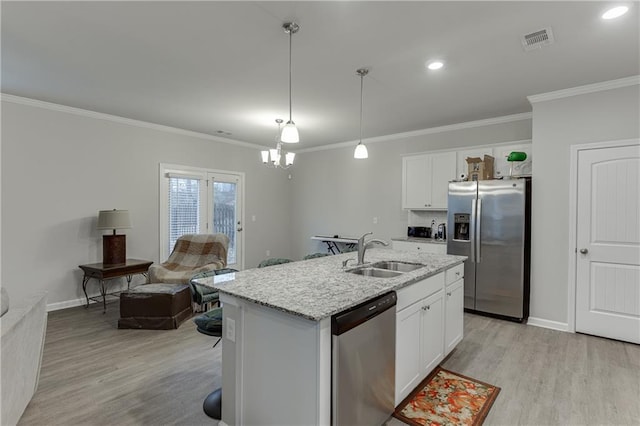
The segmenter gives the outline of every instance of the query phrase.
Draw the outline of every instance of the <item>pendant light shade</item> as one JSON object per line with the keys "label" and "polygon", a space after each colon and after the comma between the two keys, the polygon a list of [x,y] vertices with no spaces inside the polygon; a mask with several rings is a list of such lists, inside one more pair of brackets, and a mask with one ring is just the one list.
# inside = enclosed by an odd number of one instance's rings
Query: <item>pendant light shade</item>
{"label": "pendant light shade", "polygon": [[292,121],[288,121],[282,130],[281,137],[281,142],[288,143],[299,143],[299,134],[294,122]]}
{"label": "pendant light shade", "polygon": [[367,159],[368,157],[368,151],[365,145],[361,142],[357,144],[357,145],[354,152],[354,158],[357,159]]}
{"label": "pendant light shade", "polygon": [[284,23],[283,26],[285,33],[289,34],[289,119],[282,131],[280,139],[283,143],[299,143],[299,134],[295,124],[292,119],[292,37],[300,28],[298,24],[294,22],[290,22],[288,23]]}
{"label": "pendant light shade", "polygon": [[361,80],[361,87],[360,110],[360,135],[359,142],[356,147],[354,153],[354,159],[368,159],[368,151],[366,147],[362,142],[362,133],[363,111],[363,81],[364,77],[368,74],[369,70],[365,68],[362,68],[355,71],[360,76]]}

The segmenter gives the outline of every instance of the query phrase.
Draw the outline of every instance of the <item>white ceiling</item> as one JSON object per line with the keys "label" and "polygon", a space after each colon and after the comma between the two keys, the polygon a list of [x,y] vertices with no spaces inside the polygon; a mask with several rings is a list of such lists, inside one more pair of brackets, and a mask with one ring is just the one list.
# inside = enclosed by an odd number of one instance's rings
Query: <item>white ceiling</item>
{"label": "white ceiling", "polygon": [[[293,118],[300,131],[301,141],[296,150],[358,139],[359,126],[360,81],[354,70],[363,66],[372,69],[364,82],[364,137],[374,137],[530,111],[526,96],[640,74],[639,4],[633,1],[629,13],[614,21],[604,21],[599,17],[613,2],[395,2],[2,2],[2,92],[9,94],[220,136],[219,130],[232,133],[227,138],[263,145],[272,145],[276,131],[275,118],[288,119],[288,35],[282,31],[282,23],[294,19],[302,28],[293,37]],[[519,37],[548,26],[553,28],[556,44],[525,53]],[[426,60],[443,58],[446,67],[437,72],[425,70]]]}

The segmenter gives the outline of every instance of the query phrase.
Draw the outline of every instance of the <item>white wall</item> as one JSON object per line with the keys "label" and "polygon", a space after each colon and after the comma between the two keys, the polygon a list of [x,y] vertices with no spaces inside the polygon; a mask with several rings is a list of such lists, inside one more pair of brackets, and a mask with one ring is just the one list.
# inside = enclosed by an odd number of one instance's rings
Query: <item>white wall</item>
{"label": "white wall", "polygon": [[[82,275],[77,265],[102,261],[102,233],[95,229],[98,210],[116,208],[130,210],[134,227],[127,231],[127,257],[159,261],[159,162],[233,171],[245,172],[245,268],[255,267],[264,257],[268,248],[273,256],[290,257],[290,182],[286,172],[263,167],[258,150],[197,137],[163,131],[8,101],[2,97],[2,166],[1,170],[2,236],[2,284],[10,292],[12,303],[38,290],[48,290],[48,303],[60,307],[84,297],[81,286]],[[97,293],[97,284],[92,280],[89,288],[93,294]]]}
{"label": "white wall", "polygon": [[546,101],[533,102],[533,152],[532,217],[531,317],[559,323],[560,327],[568,323],[568,269],[569,253],[574,248],[569,246],[569,188],[570,146],[575,144],[636,138],[640,137],[640,85],[632,86]]}
{"label": "white wall", "polygon": [[[366,232],[373,231],[376,238],[388,239],[406,235],[409,214],[401,208],[402,155],[433,150],[457,148],[531,139],[531,119],[435,133],[392,141],[368,144],[369,157],[366,161],[352,159],[355,145],[343,148],[304,153],[298,156],[293,179],[292,211],[293,253],[300,257],[307,253],[327,250],[322,243],[310,240],[311,236],[319,234],[332,235],[358,236]],[[373,224],[373,216],[378,218],[378,224]]]}

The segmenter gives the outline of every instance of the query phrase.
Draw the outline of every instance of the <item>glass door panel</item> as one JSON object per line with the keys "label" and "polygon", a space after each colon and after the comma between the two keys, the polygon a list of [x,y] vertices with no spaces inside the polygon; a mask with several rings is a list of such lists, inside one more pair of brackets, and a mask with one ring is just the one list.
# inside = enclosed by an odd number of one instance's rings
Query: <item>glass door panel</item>
{"label": "glass door panel", "polygon": [[233,174],[211,173],[209,176],[209,185],[211,197],[211,204],[209,218],[209,232],[216,233],[223,233],[229,237],[229,244],[227,258],[227,267],[237,269],[242,269],[243,259],[241,231],[242,233],[242,210],[241,206],[242,176]]}

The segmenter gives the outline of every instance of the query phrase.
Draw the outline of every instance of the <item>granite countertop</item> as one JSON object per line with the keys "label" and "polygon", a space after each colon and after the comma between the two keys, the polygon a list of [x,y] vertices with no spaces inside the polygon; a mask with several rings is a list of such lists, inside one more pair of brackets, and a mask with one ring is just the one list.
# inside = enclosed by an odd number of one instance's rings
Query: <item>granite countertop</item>
{"label": "granite countertop", "polygon": [[458,256],[408,252],[382,248],[372,248],[367,250],[365,259],[367,263],[383,260],[393,260],[424,264],[424,267],[389,278],[368,277],[345,272],[353,268],[354,262],[345,270],[341,267],[344,260],[358,257],[354,252],[336,255],[241,271],[236,273],[198,279],[197,283],[214,287],[222,293],[240,298],[314,321],[318,321],[357,305],[365,301],[393,290],[396,290],[443,271],[464,261],[466,256]]}
{"label": "granite countertop", "polygon": [[447,240],[434,239],[430,238],[410,237],[398,237],[396,238],[391,238],[392,241],[404,241],[421,243],[438,244],[446,244]]}

